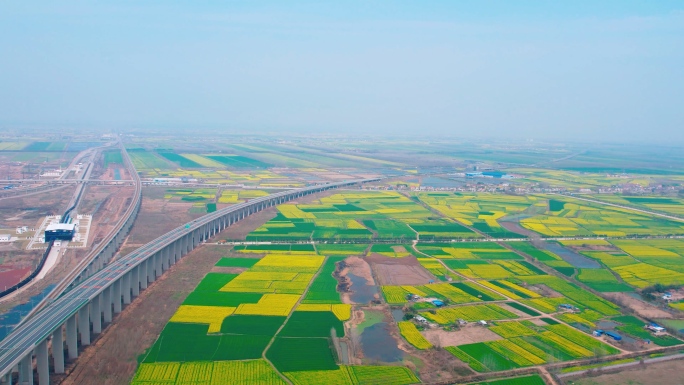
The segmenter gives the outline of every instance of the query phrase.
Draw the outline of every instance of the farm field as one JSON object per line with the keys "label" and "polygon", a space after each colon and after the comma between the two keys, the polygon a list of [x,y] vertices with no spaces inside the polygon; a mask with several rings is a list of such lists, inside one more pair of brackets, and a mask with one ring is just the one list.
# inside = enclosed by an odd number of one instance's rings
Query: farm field
{"label": "farm field", "polygon": [[512,215],[528,210],[533,206],[544,205],[544,200],[531,196],[517,196],[497,194],[441,193],[419,193],[416,197],[447,217],[455,219],[459,222],[472,227],[483,233],[496,238],[507,237],[518,237],[521,235],[507,231],[499,222],[507,216]]}
{"label": "farm field", "polygon": [[[381,383],[401,385],[420,382],[415,374],[404,366],[379,366],[347,365],[341,363],[334,341],[345,337],[344,323],[351,318],[351,305],[343,304],[336,289],[337,280],[332,275],[336,265],[343,257],[328,257],[318,254],[308,245],[272,245],[288,247],[268,247],[254,248],[248,246],[236,248],[237,255],[223,258],[215,266],[222,268],[237,268],[243,271],[235,274],[210,272],[185,300],[165,327],[155,343],[147,350],[133,380],[133,384],[167,383],[173,384],[198,383],[286,384],[285,379],[297,384],[315,384],[326,378],[337,383],[354,385]],[[420,338],[420,334],[413,330],[414,337]]]}
{"label": "farm field", "polygon": [[[598,262],[604,267],[603,271],[617,275],[627,285],[633,288],[642,288],[658,284],[669,285],[673,284],[678,285],[684,283],[684,242],[680,239],[645,239],[641,240],[627,240],[563,241],[561,243]],[[605,282],[612,282],[611,277],[605,273],[601,273],[599,278],[594,272],[592,279]]]}
{"label": "farm field", "polygon": [[[277,188],[284,187],[302,187],[311,182],[323,182],[369,176],[367,172],[361,169],[351,168],[342,171],[337,168],[342,164],[331,162],[334,169],[329,169],[319,163],[303,160],[296,160],[287,156],[267,153],[262,154],[249,145],[239,145],[229,146],[234,153],[219,152],[213,153],[195,149],[176,149],[175,143],[168,143],[169,147],[164,148],[160,147],[150,148],[150,143],[140,142],[139,145],[128,145],[128,150],[137,169],[144,177],[159,181],[184,178],[195,181],[233,185],[242,185]],[[223,203],[235,203],[235,198],[228,194]],[[281,161],[286,158],[293,161]],[[311,154],[312,160],[317,157]]]}
{"label": "farm field", "polygon": [[603,195],[599,196],[591,196],[591,198],[616,204],[624,205],[630,207],[635,207],[650,210],[657,212],[667,213],[675,215],[684,216],[684,199],[675,197],[649,196],[636,196]]}
{"label": "farm field", "polygon": [[614,237],[637,236],[660,236],[678,234],[684,234],[684,223],[636,212],[632,210],[606,206],[597,207],[568,197],[558,197],[540,196],[540,198],[546,198],[549,202],[548,210],[520,220],[520,226],[548,237],[571,236],[605,236]]}
{"label": "farm field", "polygon": [[[677,239],[624,239],[629,235],[660,236],[684,230],[681,224],[626,210],[587,205],[569,198],[546,195],[513,195],[492,193],[368,191],[339,191],[307,204],[291,203],[278,206],[276,216],[252,231],[227,254],[184,301],[143,359],[133,383],[219,383],[228,379],[245,383],[302,384],[332,383],[347,384],[404,384],[434,381],[428,362],[438,356],[456,366],[454,381],[461,375],[493,372],[614,355],[624,351],[683,345],[683,340],[671,335],[655,336],[645,328],[647,320],[627,315],[617,304],[603,297],[603,293],[630,292],[657,284],[684,283],[684,241]],[[308,165],[320,160],[312,152],[287,158],[282,153],[263,155],[264,146],[236,145],[235,150],[255,150],[254,158],[215,152],[146,152],[165,163],[179,166],[164,173],[169,177],[184,175],[229,181],[248,174],[242,182],[263,184],[279,161],[297,163],[300,171],[323,174],[327,169]],[[171,201],[194,202],[206,210],[206,203],[231,204],[267,194],[267,187],[249,189],[169,188],[163,197]],[[363,344],[368,330],[386,330],[391,342],[398,341],[395,357],[377,360]],[[545,237],[585,237],[589,239],[494,242],[484,238],[525,238],[512,224]],[[544,383],[538,376],[481,382],[487,384]],[[574,265],[556,248],[572,251],[596,266]],[[600,328],[620,334],[625,340],[621,344],[604,335],[596,337],[590,333]],[[348,345],[362,350],[362,357],[349,357]],[[596,177],[585,185],[611,183]],[[357,299],[368,288],[372,295]],[[173,349],[191,344],[193,348]]]}
{"label": "farm field", "polygon": [[[327,240],[366,242],[373,240],[392,240],[403,242],[416,239],[417,235],[422,239],[478,238],[479,235],[456,223],[440,219],[434,219],[429,211],[399,193],[389,192],[359,192],[355,193],[335,194],[308,205],[285,204],[278,207],[279,215],[251,233],[247,239],[255,241],[275,240],[282,241]],[[386,247],[383,252],[389,252]]]}

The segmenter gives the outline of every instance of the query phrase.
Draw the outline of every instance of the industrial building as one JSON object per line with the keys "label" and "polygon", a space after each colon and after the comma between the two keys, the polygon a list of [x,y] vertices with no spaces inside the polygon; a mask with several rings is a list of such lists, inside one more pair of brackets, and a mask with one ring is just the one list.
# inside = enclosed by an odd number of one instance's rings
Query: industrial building
{"label": "industrial building", "polygon": [[75,224],[61,223],[55,223],[48,225],[45,231],[45,242],[49,242],[53,240],[65,240],[69,241],[73,238],[75,231]]}

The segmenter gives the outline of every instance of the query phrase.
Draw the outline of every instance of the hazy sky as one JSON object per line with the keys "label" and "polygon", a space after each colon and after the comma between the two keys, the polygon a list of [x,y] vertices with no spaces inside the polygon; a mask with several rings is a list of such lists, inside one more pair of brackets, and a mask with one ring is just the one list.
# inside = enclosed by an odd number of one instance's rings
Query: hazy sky
{"label": "hazy sky", "polygon": [[459,136],[657,140],[684,142],[684,1],[509,1],[171,1],[62,1],[4,1],[0,3],[0,128],[28,125],[118,128],[200,128],[236,132],[293,132],[445,134]]}

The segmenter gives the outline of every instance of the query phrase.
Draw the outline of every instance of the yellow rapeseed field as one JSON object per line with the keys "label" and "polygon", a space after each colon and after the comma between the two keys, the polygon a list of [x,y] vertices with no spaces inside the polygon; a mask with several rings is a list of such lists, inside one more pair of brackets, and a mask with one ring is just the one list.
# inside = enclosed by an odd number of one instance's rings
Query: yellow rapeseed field
{"label": "yellow rapeseed field", "polygon": [[204,306],[186,305],[181,305],[170,320],[170,322],[187,323],[194,323],[209,324],[208,333],[219,332],[224,319],[234,313],[236,309],[235,307]]}
{"label": "yellow rapeseed field", "polygon": [[287,316],[290,313],[300,297],[299,295],[289,294],[264,294],[260,300],[255,304],[240,304],[234,314],[251,315],[283,316]]}

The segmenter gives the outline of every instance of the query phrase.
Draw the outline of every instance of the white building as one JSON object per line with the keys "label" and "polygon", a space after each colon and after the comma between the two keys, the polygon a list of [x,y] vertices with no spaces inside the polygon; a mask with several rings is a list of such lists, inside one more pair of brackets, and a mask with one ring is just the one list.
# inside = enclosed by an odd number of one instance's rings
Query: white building
{"label": "white building", "polygon": [[0,234],[0,242],[10,242],[11,238],[10,234]]}

